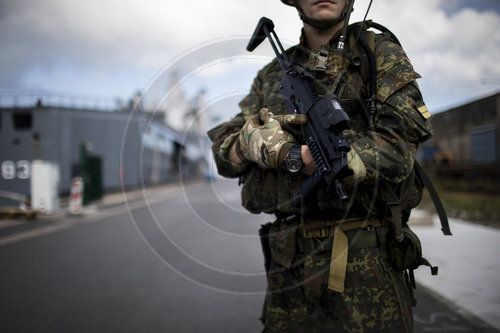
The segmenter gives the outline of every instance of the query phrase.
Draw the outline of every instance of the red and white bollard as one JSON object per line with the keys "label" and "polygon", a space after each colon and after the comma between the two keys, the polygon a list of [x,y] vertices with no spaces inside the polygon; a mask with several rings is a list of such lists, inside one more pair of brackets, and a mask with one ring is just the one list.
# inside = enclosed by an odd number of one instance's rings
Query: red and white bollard
{"label": "red and white bollard", "polygon": [[81,214],[82,212],[83,196],[83,181],[82,177],[74,177],[72,181],[69,204],[69,210],[70,214]]}

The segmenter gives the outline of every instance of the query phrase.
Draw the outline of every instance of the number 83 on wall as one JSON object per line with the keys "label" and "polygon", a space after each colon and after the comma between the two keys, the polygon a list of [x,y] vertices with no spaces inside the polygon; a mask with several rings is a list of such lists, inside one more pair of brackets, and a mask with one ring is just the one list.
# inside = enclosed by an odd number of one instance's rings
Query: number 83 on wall
{"label": "number 83 on wall", "polygon": [[8,180],[17,178],[18,179],[29,179],[31,176],[31,162],[27,160],[11,161],[2,161],[1,166],[1,177]]}

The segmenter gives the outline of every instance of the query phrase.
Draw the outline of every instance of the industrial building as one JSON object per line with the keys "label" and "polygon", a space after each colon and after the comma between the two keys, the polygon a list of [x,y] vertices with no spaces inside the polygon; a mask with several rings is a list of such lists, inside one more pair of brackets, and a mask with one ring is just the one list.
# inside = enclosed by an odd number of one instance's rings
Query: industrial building
{"label": "industrial building", "polygon": [[56,178],[58,196],[69,194],[74,176],[84,176],[87,184],[100,187],[99,192],[146,186],[174,181],[180,177],[195,177],[200,175],[207,163],[204,149],[208,139],[194,132],[181,132],[169,126],[161,120],[157,112],[145,112],[139,108],[133,109],[102,110],[79,106],[63,106],[38,100],[33,103],[0,107],[0,207],[17,206],[23,197],[30,200],[32,187],[32,167],[35,161],[45,161],[57,167]]}
{"label": "industrial building", "polygon": [[498,164],[500,160],[500,92],[496,94],[476,100],[434,115],[431,120],[435,135],[421,147],[422,159],[427,162],[434,162],[439,164],[468,165],[477,165]]}
{"label": "industrial building", "polygon": [[448,187],[459,188],[465,188],[469,191],[481,192],[500,193],[500,93],[496,93],[434,115],[432,121],[434,136],[420,147],[419,158],[432,176]]}

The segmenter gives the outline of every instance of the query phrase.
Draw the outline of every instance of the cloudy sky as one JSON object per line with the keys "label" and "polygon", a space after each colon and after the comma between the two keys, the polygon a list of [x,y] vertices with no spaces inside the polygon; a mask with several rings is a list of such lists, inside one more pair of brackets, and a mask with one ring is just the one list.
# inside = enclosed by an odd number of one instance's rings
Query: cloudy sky
{"label": "cloudy sky", "polygon": [[[271,55],[265,48],[252,54],[247,53],[244,48],[260,17],[267,16],[273,20],[280,38],[288,45],[297,42],[301,24],[294,8],[286,6],[277,0],[206,0],[176,1],[154,0],[0,0],[0,92],[40,90],[112,99],[119,98],[126,100],[136,91],[155,90],[155,83],[177,72],[188,95],[193,95],[202,88],[206,89],[208,99],[217,100],[224,96],[238,96],[248,89],[255,71],[266,63]],[[415,68],[423,77],[419,82],[428,106],[433,113],[500,90],[500,0],[374,0],[368,17],[390,28],[399,38]],[[352,20],[361,20],[368,5],[368,0],[357,0]],[[168,83],[156,84],[155,99],[169,91]]]}

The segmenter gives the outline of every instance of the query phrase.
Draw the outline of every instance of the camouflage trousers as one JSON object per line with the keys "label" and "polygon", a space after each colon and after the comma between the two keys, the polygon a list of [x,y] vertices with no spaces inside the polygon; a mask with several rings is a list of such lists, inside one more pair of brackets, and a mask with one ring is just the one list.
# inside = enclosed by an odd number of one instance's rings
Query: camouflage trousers
{"label": "camouflage trousers", "polygon": [[[296,247],[292,264],[287,268],[273,260],[268,275],[268,290],[263,318],[266,333],[277,332],[309,332],[390,333],[413,332],[413,324],[411,298],[403,272],[392,269],[384,256],[383,243],[375,247],[349,250],[344,292],[340,293],[327,289],[331,254],[331,250],[316,250],[303,253]],[[271,248],[275,249],[281,245],[271,243]]]}

